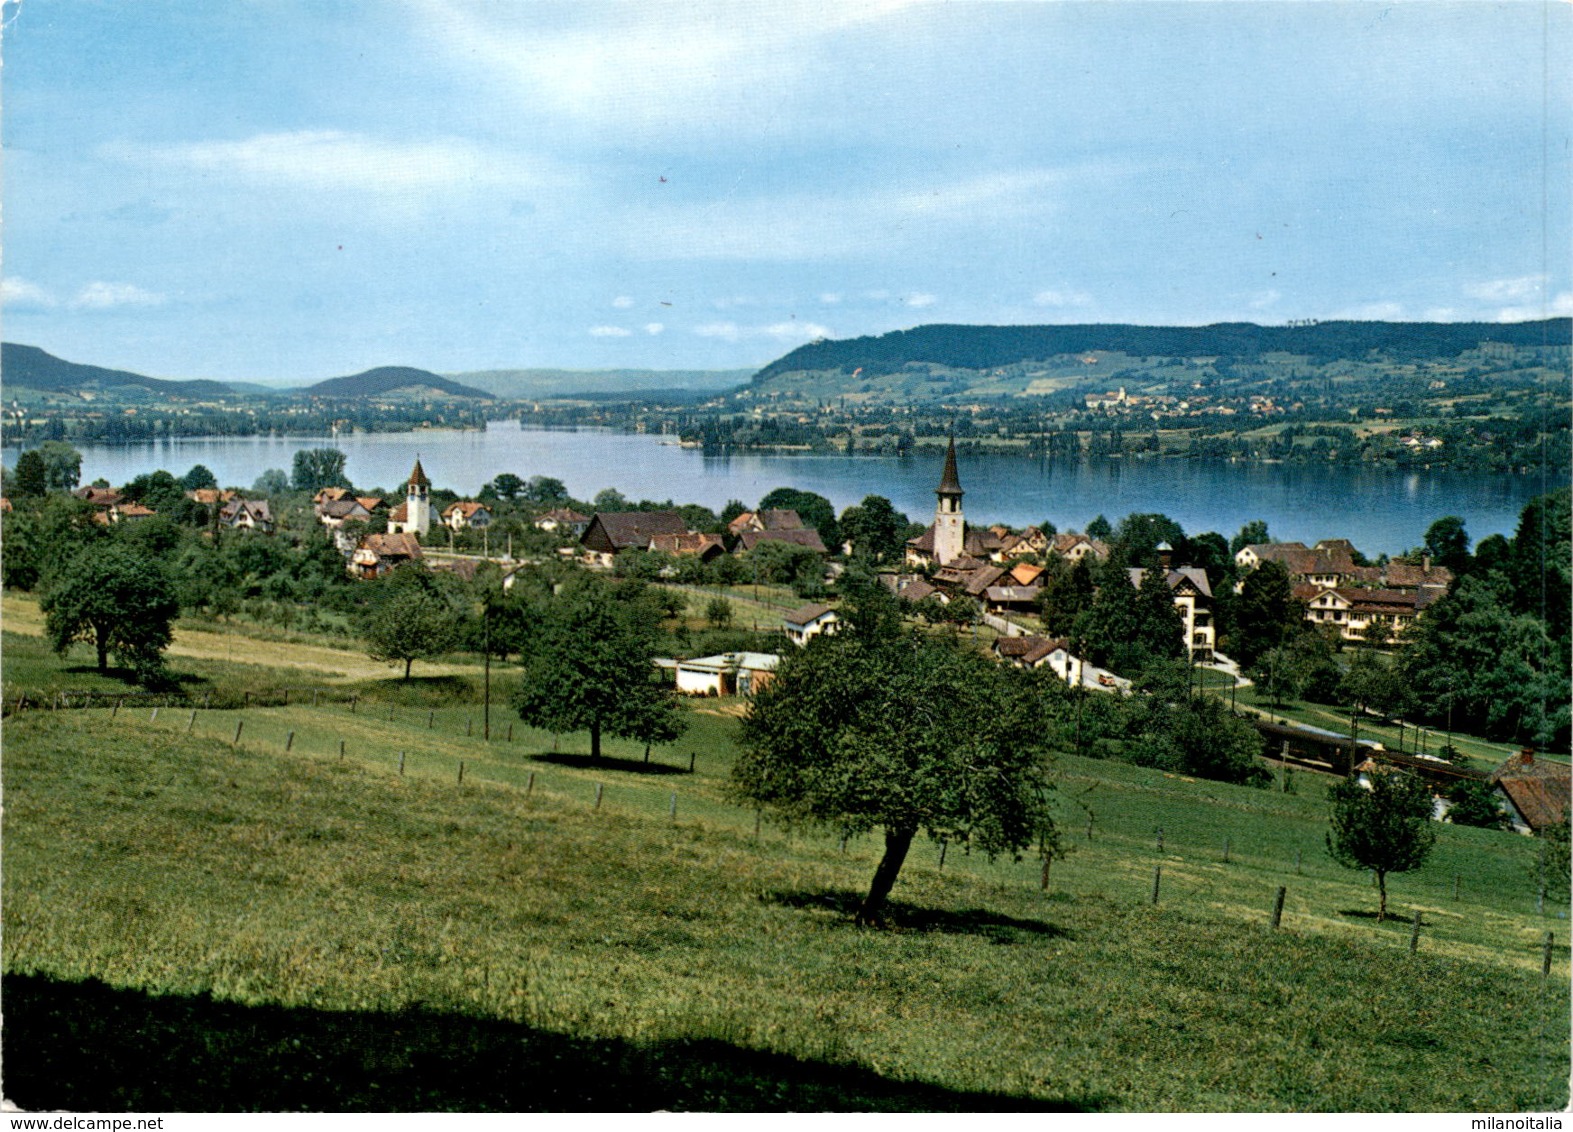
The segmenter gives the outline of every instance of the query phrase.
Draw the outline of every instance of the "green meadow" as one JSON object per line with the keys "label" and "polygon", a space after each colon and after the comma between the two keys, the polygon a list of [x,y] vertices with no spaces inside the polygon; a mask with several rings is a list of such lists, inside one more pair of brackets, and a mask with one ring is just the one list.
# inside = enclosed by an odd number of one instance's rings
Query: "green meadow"
{"label": "green meadow", "polygon": [[[653,751],[614,740],[596,764],[584,736],[554,736],[508,723],[506,668],[494,674],[490,741],[475,670],[408,681],[328,676],[310,667],[179,661],[190,687],[295,687],[290,705],[205,710],[145,704],[12,712],[6,721],[3,904],[8,1098],[26,1109],[899,1109],[1488,1111],[1561,1109],[1568,1102],[1568,924],[1564,902],[1537,908],[1532,840],[1445,824],[1425,869],[1389,879],[1394,918],[1377,924],[1375,888],[1326,856],[1326,778],[1298,772],[1269,791],[1191,780],[1113,762],[1061,755],[1058,796],[1069,851],[1044,876],[1037,860],[991,862],[958,846],[916,848],[896,886],[889,930],[857,930],[850,917],[881,850],[877,840],[775,826],[727,800],[738,700],[694,700],[685,737]],[[6,636],[6,693],[61,667],[34,638]],[[1281,929],[1268,922],[1278,887],[1287,889]],[[1551,977],[1542,976],[1545,932],[1554,932]]]}

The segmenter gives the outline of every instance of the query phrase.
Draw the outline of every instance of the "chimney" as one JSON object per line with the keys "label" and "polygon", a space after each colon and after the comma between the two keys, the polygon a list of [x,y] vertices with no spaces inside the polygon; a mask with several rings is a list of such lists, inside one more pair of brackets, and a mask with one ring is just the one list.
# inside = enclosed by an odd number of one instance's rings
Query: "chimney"
{"label": "chimney", "polygon": [[1423,574],[1429,574],[1431,569],[1431,561],[1429,553],[1422,556],[1422,570]]}
{"label": "chimney", "polygon": [[1535,759],[1533,759],[1534,753],[1533,748],[1525,748],[1520,750],[1519,759],[1521,765],[1531,765]]}

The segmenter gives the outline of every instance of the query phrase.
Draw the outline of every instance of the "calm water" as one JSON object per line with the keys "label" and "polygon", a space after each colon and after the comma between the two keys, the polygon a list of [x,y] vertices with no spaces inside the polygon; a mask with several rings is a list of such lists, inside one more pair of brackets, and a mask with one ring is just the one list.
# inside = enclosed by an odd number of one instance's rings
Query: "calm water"
{"label": "calm water", "polygon": [[[699,503],[718,510],[734,497],[751,505],[773,488],[787,485],[823,494],[840,510],[870,494],[883,495],[914,519],[931,516],[941,461],[937,455],[902,458],[756,454],[710,457],[656,438],[600,431],[528,429],[506,420],[483,432],[429,431],[413,434],[363,434],[330,439],[252,437],[175,439],[133,446],[83,446],[83,483],[101,477],[117,485],[160,467],[181,476],[195,463],[205,464],[224,485],[250,486],[266,468],[290,469],[296,449],[317,446],[337,447],[347,454],[346,472],[357,487],[393,489],[405,481],[417,452],[435,485],[471,495],[499,472],[557,477],[577,498],[588,499],[604,488],[614,487],[628,497]],[[1493,533],[1513,534],[1521,508],[1532,496],[1560,485],[1559,479],[1452,472],[1345,471],[1283,466],[1194,464],[1180,461],[1055,462],[1016,456],[962,457],[960,472],[968,520],[1022,525],[1050,520],[1061,530],[1081,529],[1100,512],[1114,522],[1130,512],[1163,512],[1192,534],[1212,529],[1230,537],[1245,521],[1265,518],[1275,539],[1311,541],[1345,536],[1366,554],[1397,553],[1419,544],[1428,525],[1442,515],[1461,515],[1474,540]],[[7,448],[3,461],[12,466],[18,452]]]}

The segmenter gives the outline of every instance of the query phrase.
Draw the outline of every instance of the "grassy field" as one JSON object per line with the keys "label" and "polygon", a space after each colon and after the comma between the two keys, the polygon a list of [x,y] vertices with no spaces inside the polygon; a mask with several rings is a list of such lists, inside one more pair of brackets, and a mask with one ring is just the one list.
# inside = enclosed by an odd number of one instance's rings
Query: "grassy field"
{"label": "grassy field", "polygon": [[[318,685],[358,697],[232,711],[133,706],[14,713],[6,720],[3,903],[7,1099],[29,1109],[630,1109],[1531,1110],[1563,1107],[1569,1078],[1566,905],[1536,909],[1531,840],[1446,825],[1425,869],[1389,880],[1394,919],[1377,925],[1375,889],[1325,855],[1325,778],[1295,773],[1280,791],[1251,790],[1069,755],[1059,758],[1061,812],[1070,848],[1041,890],[1039,865],[918,847],[897,884],[892,930],[858,931],[849,921],[879,853],[877,840],[774,827],[726,798],[739,701],[695,700],[683,739],[653,751],[615,740],[596,764],[584,740],[508,725],[506,668],[495,677],[491,741],[484,740],[478,673],[462,665],[407,682],[329,664],[311,647],[269,642],[243,653],[265,664],[177,654],[175,669],[210,687]],[[56,661],[36,638],[6,634],[6,689],[66,669],[61,687],[87,689],[86,649]],[[1277,887],[1288,888],[1282,931],[1267,924]],[[1555,932],[1552,978],[1541,977],[1544,932]],[[1414,911],[1423,918],[1418,951],[1409,952]]]}

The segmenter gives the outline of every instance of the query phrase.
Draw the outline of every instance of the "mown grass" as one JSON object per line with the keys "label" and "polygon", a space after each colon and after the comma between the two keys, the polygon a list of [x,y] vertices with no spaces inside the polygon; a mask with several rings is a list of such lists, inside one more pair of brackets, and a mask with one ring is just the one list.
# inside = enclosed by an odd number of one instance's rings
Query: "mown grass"
{"label": "mown grass", "polygon": [[[583,738],[507,728],[502,709],[484,743],[473,683],[385,681],[386,695],[357,703],[229,711],[24,712],[7,722],[4,900],[9,1095],[23,1107],[265,1108],[960,1108],[1454,1110],[1558,1108],[1567,1102],[1567,952],[1564,922],[1536,917],[1526,839],[1444,826],[1432,865],[1391,882],[1398,914],[1426,916],[1419,953],[1408,953],[1408,922],[1374,925],[1375,891],[1321,853],[1324,781],[1296,774],[1292,795],[1191,781],[1122,764],[1062,757],[1062,809],[1074,849],[1039,892],[1037,864],[919,850],[902,873],[891,931],[858,931],[847,914],[878,856],[876,842],[762,826],[724,796],[738,704],[695,704],[689,734],[666,750],[613,742],[602,764],[588,762]],[[1539,941],[1548,925],[1559,935],[1553,978],[1541,979]],[[1290,888],[1284,931],[1270,932],[1266,916],[1278,884]],[[164,1037],[156,1049],[128,1038],[137,1019]],[[1161,903],[1149,903],[1153,866],[1163,866]]]}

